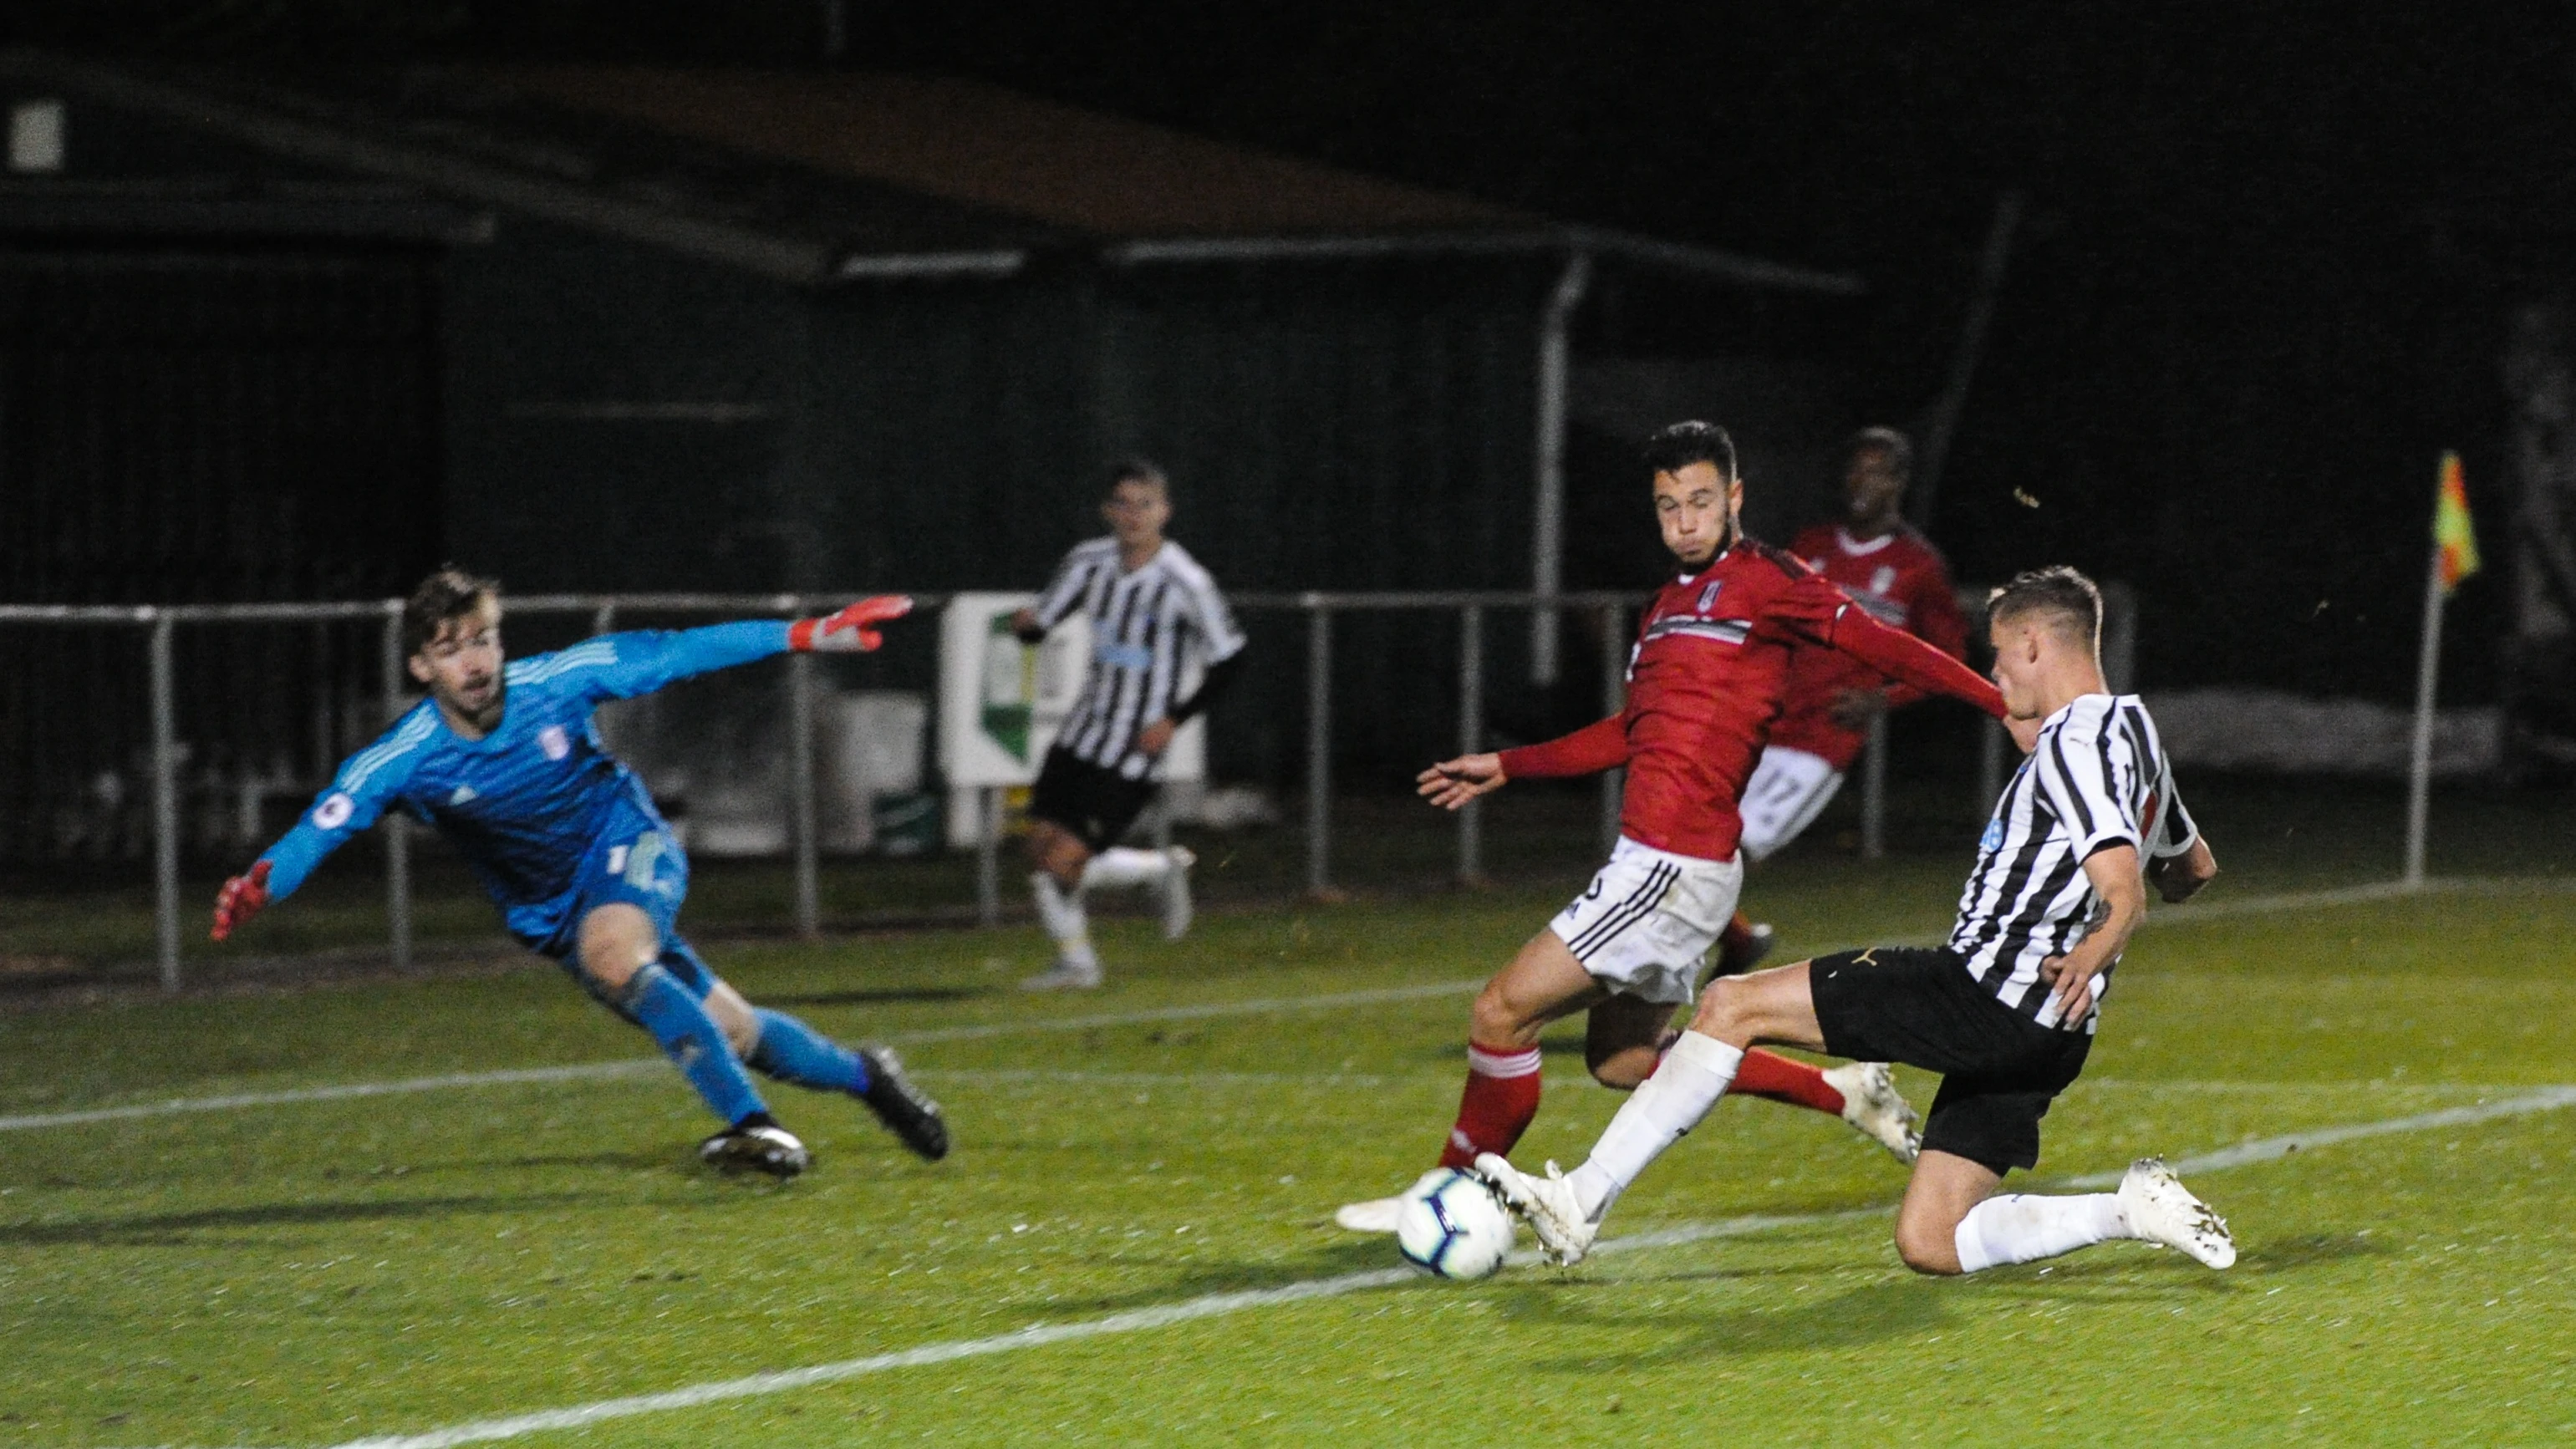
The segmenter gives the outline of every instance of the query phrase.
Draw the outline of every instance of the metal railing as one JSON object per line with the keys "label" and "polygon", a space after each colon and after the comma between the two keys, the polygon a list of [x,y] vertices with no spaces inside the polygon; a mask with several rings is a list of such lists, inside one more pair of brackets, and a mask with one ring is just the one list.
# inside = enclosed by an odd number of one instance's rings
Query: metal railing
{"label": "metal railing", "polygon": [[[1307,891],[1321,899],[1337,896],[1332,867],[1334,621],[1363,613],[1454,613],[1459,623],[1457,750],[1472,753],[1485,746],[1489,612],[1500,610],[1589,614],[1599,634],[1601,710],[1607,716],[1624,707],[1631,615],[1649,596],[1641,592],[1569,592],[1546,595],[1520,591],[1241,593],[1230,598],[1239,611],[1295,611],[1306,618],[1305,826]],[[401,600],[158,606],[0,605],[0,625],[129,628],[146,632],[151,726],[149,756],[156,954],[162,985],[173,992],[181,986],[179,711],[172,661],[177,628],[194,625],[381,621],[381,688],[387,721],[412,705],[400,634]],[[821,932],[813,656],[791,653],[784,677],[788,740],[786,832],[793,862],[795,928],[808,938]],[[510,595],[512,615],[588,615],[593,633],[609,632],[621,611],[774,617],[826,612],[860,595],[839,592],[760,594],[674,593]],[[380,822],[386,855],[389,950],[397,967],[408,967],[414,951],[408,819],[389,811]],[[1874,858],[1884,852],[1887,736],[1883,717],[1873,726],[1861,772],[1862,853]],[[2129,687],[2136,640],[2135,596],[2117,584],[2106,587],[2105,666],[2114,689]],[[986,808],[978,872],[978,920],[989,925],[1000,920],[999,873],[993,852],[999,812]],[[1481,801],[1457,811],[1457,879],[1471,884],[1484,878]],[[1997,726],[1985,732],[1974,811],[1981,817],[2000,788],[2004,735]],[[1605,854],[1618,836],[1622,772],[1610,771],[1599,782],[1599,837]],[[1982,618],[1983,591],[1962,588],[1960,601],[1972,618]],[[945,592],[915,593],[925,610],[945,602]]]}

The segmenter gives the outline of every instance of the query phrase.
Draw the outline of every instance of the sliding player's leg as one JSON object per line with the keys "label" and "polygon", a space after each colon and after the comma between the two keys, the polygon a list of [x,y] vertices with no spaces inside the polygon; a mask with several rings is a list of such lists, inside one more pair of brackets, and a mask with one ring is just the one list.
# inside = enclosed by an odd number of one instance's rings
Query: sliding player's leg
{"label": "sliding player's leg", "polygon": [[1497,1154],[1480,1158],[1477,1164],[1532,1224],[1550,1254],[1565,1263],[1582,1259],[1610,1206],[1660,1155],[1708,1114],[1736,1076],[1751,1043],[1757,1039],[1815,1050],[1824,1046],[1808,991],[1808,962],[1743,977],[1719,978],[1703,995],[1689,1028],[1679,1036],[1652,1074],[1619,1109],[1586,1160],[1569,1176],[1550,1163],[1545,1179],[1518,1172]]}

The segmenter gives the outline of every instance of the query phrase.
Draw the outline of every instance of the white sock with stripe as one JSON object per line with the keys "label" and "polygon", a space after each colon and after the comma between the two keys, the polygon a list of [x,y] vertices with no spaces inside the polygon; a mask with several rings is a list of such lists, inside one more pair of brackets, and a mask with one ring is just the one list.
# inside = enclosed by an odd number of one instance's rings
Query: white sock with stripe
{"label": "white sock with stripe", "polygon": [[2134,1237],[2116,1193],[2078,1195],[2003,1194],[1991,1197],[1972,1208],[1955,1229],[1954,1242],[1962,1273],[1971,1273],[1995,1266],[2045,1259],[2111,1239]]}
{"label": "white sock with stripe", "polygon": [[1087,914],[1082,903],[1079,889],[1068,892],[1048,872],[1032,872],[1030,880],[1038,914],[1042,924],[1056,945],[1059,958],[1081,966],[1097,966],[1098,960],[1087,934]]}
{"label": "white sock with stripe", "polygon": [[1162,851],[1128,847],[1112,847],[1093,856],[1086,864],[1081,877],[1083,889],[1099,887],[1114,888],[1154,885],[1163,881],[1171,869],[1171,858]]}
{"label": "white sock with stripe", "polygon": [[1568,1176],[1587,1219],[1598,1223],[1615,1200],[1659,1156],[1707,1115],[1729,1086],[1744,1055],[1740,1049],[1687,1029],[1667,1052],[1653,1074],[1622,1105],[1584,1163]]}

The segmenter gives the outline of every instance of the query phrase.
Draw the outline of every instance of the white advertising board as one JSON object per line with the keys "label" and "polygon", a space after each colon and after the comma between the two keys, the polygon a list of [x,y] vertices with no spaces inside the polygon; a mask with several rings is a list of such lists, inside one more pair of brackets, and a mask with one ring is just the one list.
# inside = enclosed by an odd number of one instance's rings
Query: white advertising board
{"label": "white advertising board", "polygon": [[[1057,731],[1077,700],[1091,655],[1088,619],[1078,613],[1059,624],[1041,645],[1025,645],[1010,632],[1011,615],[1035,602],[1035,595],[1019,593],[967,593],[956,595],[942,616],[939,754],[941,770],[953,792],[1031,784]],[[1166,780],[1202,780],[1206,773],[1205,718],[1186,723],[1158,763],[1155,777]],[[1183,692],[1194,686],[1202,670],[1194,660],[1184,671]]]}

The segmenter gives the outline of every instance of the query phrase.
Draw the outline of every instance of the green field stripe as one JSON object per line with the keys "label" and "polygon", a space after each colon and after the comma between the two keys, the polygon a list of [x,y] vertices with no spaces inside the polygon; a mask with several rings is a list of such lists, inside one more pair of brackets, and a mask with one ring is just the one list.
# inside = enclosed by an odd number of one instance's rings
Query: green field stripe
{"label": "green field stripe", "polygon": [[[693,1408],[859,1378],[896,1369],[929,1366],[1088,1339],[1105,1337],[1418,1281],[1424,1276],[1409,1267],[1357,1272],[1266,1289],[1210,1294],[1176,1303],[1073,1323],[1038,1324],[992,1337],[926,1345],[913,1349],[530,1413],[472,1421],[415,1434],[378,1436],[345,1442],[332,1449],[452,1449],[550,1431],[585,1428],[608,1420]],[[2171,1163],[2177,1172],[2211,1171],[2280,1159],[2298,1150],[2372,1137],[2464,1125],[2576,1106],[2576,1085],[2561,1085],[2493,1103],[2292,1133],[2200,1154]],[[1596,1257],[1880,1215],[1893,1210],[1894,1202],[1806,1213],[1754,1215],[1661,1229],[1603,1241],[1592,1251]],[[2095,1189],[2116,1185],[2123,1173],[2109,1172],[2056,1180],[2060,1186]],[[1524,1250],[1510,1260],[1524,1266],[1539,1260],[1537,1252]]]}

